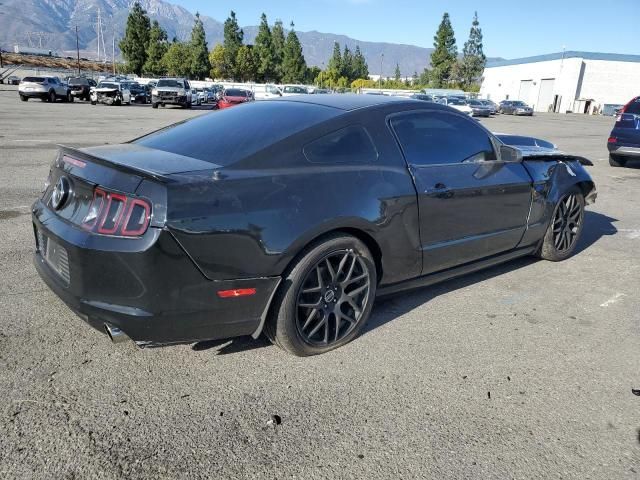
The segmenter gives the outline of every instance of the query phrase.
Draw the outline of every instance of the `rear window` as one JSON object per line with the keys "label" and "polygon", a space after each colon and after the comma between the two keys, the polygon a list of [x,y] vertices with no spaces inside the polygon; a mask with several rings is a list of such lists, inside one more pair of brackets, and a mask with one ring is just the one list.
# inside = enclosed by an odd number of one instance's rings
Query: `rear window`
{"label": "rear window", "polygon": [[378,157],[378,153],[367,131],[364,127],[357,125],[347,127],[324,136],[306,145],[303,150],[305,155],[309,162],[314,163],[368,163],[376,161]]}
{"label": "rear window", "polygon": [[279,141],[340,114],[340,110],[319,105],[291,102],[265,101],[249,103],[233,108],[207,114],[175,125],[138,139],[134,143],[148,147],[206,161],[221,166],[230,165],[251,155]]}
{"label": "rear window", "polygon": [[46,82],[44,77],[25,77],[22,82],[40,83]]}
{"label": "rear window", "polygon": [[627,108],[625,109],[625,113],[640,115],[640,97],[637,97],[635,100],[628,104]]}
{"label": "rear window", "polygon": [[88,85],[89,83],[87,79],[83,78],[70,78],[68,83],[70,84],[68,85]]}

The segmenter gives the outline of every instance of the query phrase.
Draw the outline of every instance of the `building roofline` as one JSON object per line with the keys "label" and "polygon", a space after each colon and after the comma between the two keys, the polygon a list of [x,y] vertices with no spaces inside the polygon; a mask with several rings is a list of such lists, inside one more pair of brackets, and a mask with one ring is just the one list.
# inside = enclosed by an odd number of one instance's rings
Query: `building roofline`
{"label": "building roofline", "polygon": [[580,58],[590,60],[619,61],[620,62],[636,62],[640,63],[640,55],[605,53],[573,51],[567,51],[508,60],[499,60],[486,63],[487,68],[515,65],[548,61],[573,58]]}

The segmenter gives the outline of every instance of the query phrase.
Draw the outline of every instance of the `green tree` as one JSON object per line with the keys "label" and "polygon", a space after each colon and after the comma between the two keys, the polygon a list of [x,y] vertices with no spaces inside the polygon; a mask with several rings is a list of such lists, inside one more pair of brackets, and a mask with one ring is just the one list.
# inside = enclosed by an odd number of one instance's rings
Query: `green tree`
{"label": "green tree", "polygon": [[240,28],[237,21],[235,12],[231,10],[230,15],[226,20],[224,24],[224,42],[225,62],[229,74],[235,79],[237,78],[236,65],[237,54],[241,46],[243,45],[244,33]]}
{"label": "green tree", "polygon": [[483,52],[483,37],[481,27],[480,29],[477,13],[475,12],[468,40],[464,43],[463,54],[459,67],[460,79],[464,87],[468,88],[482,75],[486,62],[486,57]]}
{"label": "green tree", "polygon": [[431,56],[431,82],[434,87],[439,88],[446,86],[450,79],[453,68],[457,60],[457,51],[455,35],[450,21],[449,14],[445,12],[441,22],[434,38],[434,50]]}
{"label": "green tree", "polygon": [[242,45],[238,51],[236,59],[236,75],[241,82],[252,81],[256,80],[258,70],[258,66],[255,58],[254,57],[253,48],[248,45]]}
{"label": "green tree", "polygon": [[147,48],[149,43],[150,31],[150,20],[145,10],[141,7],[140,3],[135,2],[128,16],[124,39],[119,42],[119,47],[128,65],[129,69],[140,76],[147,58]]}
{"label": "green tree", "polygon": [[418,85],[419,81],[419,78],[417,72],[414,71],[411,81],[412,85]]}
{"label": "green tree", "polygon": [[283,69],[283,76],[282,81],[286,83],[299,83],[304,81],[306,70],[307,68],[305,59],[303,55],[302,48],[294,28],[294,23],[291,21],[291,29],[287,36],[283,56],[283,61],[282,65]]}
{"label": "green tree", "polygon": [[356,78],[358,78],[354,76],[354,58],[349,48],[345,45],[342,57],[341,71],[341,75],[349,79],[349,83]]}
{"label": "green tree", "polygon": [[425,68],[419,77],[419,84],[423,86],[429,86],[430,84],[430,71],[426,68]]}
{"label": "green tree", "polygon": [[196,19],[191,34],[190,51],[191,49],[191,75],[199,80],[204,80],[209,73],[211,68],[208,55],[208,50],[205,31],[199,13],[195,14]]}
{"label": "green tree", "polygon": [[169,47],[163,58],[163,63],[168,74],[174,76],[185,77],[189,76],[191,69],[191,50],[188,44],[180,42],[174,42]]}
{"label": "green tree", "polygon": [[267,82],[275,80],[276,72],[276,57],[272,41],[272,34],[267,19],[266,14],[262,13],[257,35],[254,44],[254,52],[257,58],[257,70],[260,80]]}
{"label": "green tree", "polygon": [[281,20],[276,20],[271,32],[272,47],[274,55],[274,81],[281,82],[283,75],[283,63],[285,46],[286,42],[283,25]]}
{"label": "green tree", "polygon": [[366,60],[358,45],[356,47],[353,59],[353,75],[355,79],[368,79],[369,73],[368,66]]}
{"label": "green tree", "polygon": [[214,79],[225,79],[229,77],[228,70],[227,66],[225,62],[226,55],[225,54],[225,49],[222,44],[218,44],[209,52],[209,61],[211,68],[210,73],[210,77]]}
{"label": "green tree", "polygon": [[305,84],[314,84],[319,85],[321,84],[317,80],[321,73],[321,69],[317,66],[307,67],[305,74],[304,81]]}
{"label": "green tree", "polygon": [[327,70],[335,71],[339,73],[342,72],[342,56],[339,42],[334,42],[333,52],[331,58],[330,58],[327,66]]}
{"label": "green tree", "polygon": [[401,81],[401,73],[400,68],[398,62],[396,65],[394,76],[395,81],[397,82]]}
{"label": "green tree", "polygon": [[160,26],[157,20],[154,20],[150,30],[149,39],[149,43],[147,49],[147,57],[143,67],[144,72],[156,75],[161,75],[165,74],[165,67],[162,60],[167,51],[168,47],[167,34]]}

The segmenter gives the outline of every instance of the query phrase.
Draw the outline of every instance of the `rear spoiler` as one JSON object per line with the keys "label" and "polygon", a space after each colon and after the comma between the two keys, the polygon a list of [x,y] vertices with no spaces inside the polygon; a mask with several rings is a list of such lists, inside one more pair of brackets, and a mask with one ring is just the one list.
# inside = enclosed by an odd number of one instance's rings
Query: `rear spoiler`
{"label": "rear spoiler", "polygon": [[546,153],[536,152],[529,152],[523,151],[523,159],[529,161],[576,161],[585,166],[592,166],[594,165],[592,161],[584,157],[576,155],[568,154],[561,152],[550,152]]}

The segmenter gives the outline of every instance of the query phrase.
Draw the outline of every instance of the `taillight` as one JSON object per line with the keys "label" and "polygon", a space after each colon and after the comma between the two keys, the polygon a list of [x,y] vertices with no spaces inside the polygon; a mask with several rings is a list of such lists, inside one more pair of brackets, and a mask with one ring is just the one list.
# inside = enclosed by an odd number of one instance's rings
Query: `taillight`
{"label": "taillight", "polygon": [[151,207],[148,201],[140,198],[130,197],[126,195],[112,192],[96,187],[91,204],[82,224],[83,228],[89,231],[107,235],[124,236],[130,237],[143,235],[148,227],[151,215]]}
{"label": "taillight", "polygon": [[617,143],[617,138],[612,136],[608,138],[608,143]]}

